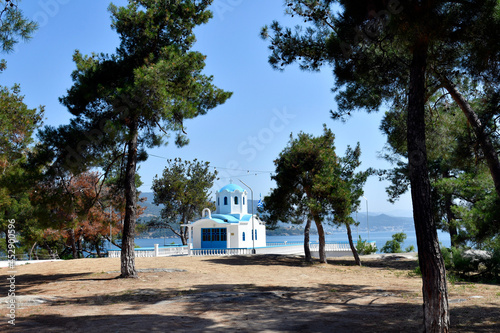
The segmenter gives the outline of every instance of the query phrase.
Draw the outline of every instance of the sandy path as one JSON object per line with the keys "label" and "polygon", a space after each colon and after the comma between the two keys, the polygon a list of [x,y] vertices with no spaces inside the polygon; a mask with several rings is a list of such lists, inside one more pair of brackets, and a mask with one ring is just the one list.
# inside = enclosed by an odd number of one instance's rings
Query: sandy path
{"label": "sandy path", "polygon": [[[5,303],[0,312],[3,319],[0,323],[0,330],[24,332],[271,332],[415,332],[420,330],[422,318],[421,295],[421,278],[410,274],[417,262],[405,259],[364,259],[364,267],[353,266],[351,258],[331,260],[329,264],[305,265],[300,257],[266,256],[216,257],[182,257],[136,258],[137,268],[150,270],[140,274],[140,279],[117,279],[120,259],[87,259],[26,265],[17,267],[16,286],[21,307],[16,310],[16,326],[12,327],[7,322]],[[500,286],[477,284],[457,284],[449,286],[453,332],[500,332]],[[6,281],[7,268],[0,270],[2,281]],[[2,288],[0,296],[7,295],[7,290]]]}

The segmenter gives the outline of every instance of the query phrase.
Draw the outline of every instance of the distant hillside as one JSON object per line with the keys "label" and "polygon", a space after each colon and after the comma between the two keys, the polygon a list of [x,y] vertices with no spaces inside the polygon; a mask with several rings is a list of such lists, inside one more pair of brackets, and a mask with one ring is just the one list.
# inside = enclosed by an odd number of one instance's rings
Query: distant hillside
{"label": "distant hillside", "polygon": [[[141,198],[145,198],[147,199],[139,204],[146,208],[144,212],[141,216],[141,220],[149,220],[152,218],[161,216],[161,209],[163,209],[163,205],[156,206],[158,205],[153,204],[154,194],[153,192],[142,192],[139,197]],[[258,200],[253,200],[253,205],[254,213],[257,213],[257,208]],[[249,206],[249,214],[251,211],[252,206]],[[248,200],[249,203],[252,203],[252,200]]]}
{"label": "distant hillside", "polygon": [[[369,214],[368,217],[368,222],[370,231],[389,231],[412,230],[414,226],[413,218],[409,217],[397,217],[384,214],[373,215]],[[147,208],[146,209],[140,218],[144,223],[155,217],[159,217],[162,209],[163,205],[156,206],[153,202],[153,198],[154,196],[152,192],[143,192],[139,197],[147,199],[139,204],[142,206]],[[358,231],[367,231],[367,222],[366,213],[358,213],[357,216],[353,213],[352,217],[359,222]],[[330,232],[334,231],[345,230],[345,228],[338,228],[325,224],[325,231]],[[291,224],[283,223],[280,229],[274,232],[280,232],[280,230],[288,230],[288,234],[292,225]],[[253,200],[254,213],[257,213],[257,208],[258,200]],[[292,228],[296,232],[300,229],[300,225]],[[249,208],[249,214],[251,211],[251,205]],[[253,201],[249,200],[247,201],[250,203]]]}
{"label": "distant hillside", "polygon": [[[370,231],[383,231],[404,230],[408,230],[414,228],[414,223],[413,218],[409,217],[397,217],[386,215],[387,214],[372,215],[368,214],[368,222]],[[360,231],[367,229],[367,222],[366,213],[357,213],[357,221],[360,223],[358,227]],[[356,220],[355,213],[351,216]]]}
{"label": "distant hillside", "polygon": [[154,204],[153,203],[154,194],[151,192],[144,192],[140,194],[139,198],[146,198],[146,200],[142,202],[138,203],[142,206],[146,208],[144,212],[141,216],[140,218],[146,220],[148,220],[154,217],[159,217],[161,213],[161,209],[163,208],[163,205],[158,206]]}

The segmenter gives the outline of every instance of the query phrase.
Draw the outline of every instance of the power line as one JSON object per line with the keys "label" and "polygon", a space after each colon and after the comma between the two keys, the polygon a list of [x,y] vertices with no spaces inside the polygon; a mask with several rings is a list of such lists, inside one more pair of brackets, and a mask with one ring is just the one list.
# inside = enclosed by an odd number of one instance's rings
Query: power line
{"label": "power line", "polygon": [[[214,170],[220,169],[221,170],[226,170],[240,172],[244,172],[248,173],[246,175],[248,175],[251,173],[256,175],[259,174],[271,174],[274,172],[272,171],[253,170],[243,169],[234,169],[216,166],[211,166],[209,167],[214,168]],[[150,156],[162,159],[170,160],[172,158],[169,158],[162,156],[151,154],[148,155]],[[244,175],[239,176],[241,177],[246,176]],[[232,177],[236,177],[238,176],[234,176]]]}

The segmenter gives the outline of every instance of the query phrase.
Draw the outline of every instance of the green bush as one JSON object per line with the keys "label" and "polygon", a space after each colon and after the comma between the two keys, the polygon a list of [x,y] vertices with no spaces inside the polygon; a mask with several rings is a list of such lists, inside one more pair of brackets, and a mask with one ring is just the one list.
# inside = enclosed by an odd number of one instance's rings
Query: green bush
{"label": "green bush", "polygon": [[377,249],[376,244],[374,247],[371,243],[367,243],[367,240],[362,240],[360,235],[356,245],[356,249],[359,255],[367,255],[378,252],[377,251]]}
{"label": "green bush", "polygon": [[465,280],[483,281],[494,282],[500,282],[500,247],[493,246],[487,249],[491,253],[491,257],[487,258],[475,258],[465,252],[471,249],[462,247],[458,248],[441,248],[441,252],[443,256],[444,263],[450,277],[454,277],[456,275]]}
{"label": "green bush", "polygon": [[415,247],[412,245],[409,246],[405,248],[405,252],[415,252]]}
{"label": "green bush", "polygon": [[407,236],[404,232],[400,232],[392,235],[392,240],[387,241],[386,243],[381,250],[382,253],[402,253],[403,251],[401,246],[404,241],[407,237]]}

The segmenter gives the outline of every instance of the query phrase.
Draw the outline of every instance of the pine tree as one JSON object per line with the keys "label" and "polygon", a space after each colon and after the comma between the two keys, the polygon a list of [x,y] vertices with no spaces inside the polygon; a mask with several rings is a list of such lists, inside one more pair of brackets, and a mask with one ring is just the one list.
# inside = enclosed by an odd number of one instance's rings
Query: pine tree
{"label": "pine tree", "polygon": [[208,22],[212,14],[207,9],[212,0],[184,0],[174,1],[152,0],[130,1],[126,7],[109,6],[112,17],[112,26],[120,36],[120,45],[114,55],[100,54],[82,55],[77,51],[74,56],[77,67],[72,76],[74,84],[61,101],[75,117],[78,127],[76,132],[95,134],[90,144],[71,147],[77,156],[76,161],[89,165],[92,159],[99,155],[99,149],[94,148],[100,144],[126,146],[124,181],[126,203],[121,256],[121,277],[137,277],[134,258],[134,233],[137,213],[135,177],[138,162],[147,158],[145,148],[161,145],[165,135],[173,131],[177,133],[176,144],[180,146],[187,144],[184,120],[202,115],[228,99],[232,95],[212,85],[213,78],[202,74],[205,56],[199,52],[191,51],[195,38],[193,30],[196,26]]}

